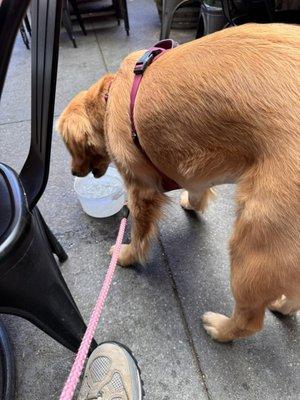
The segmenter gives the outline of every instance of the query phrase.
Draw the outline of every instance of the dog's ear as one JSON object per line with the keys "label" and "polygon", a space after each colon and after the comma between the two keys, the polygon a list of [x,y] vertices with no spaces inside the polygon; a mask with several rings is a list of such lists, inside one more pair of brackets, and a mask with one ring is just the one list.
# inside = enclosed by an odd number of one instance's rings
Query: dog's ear
{"label": "dog's ear", "polygon": [[102,79],[101,78],[102,87],[101,85],[102,99],[103,97],[106,102],[108,97],[110,87],[114,79],[115,75],[116,74],[107,73],[109,74],[104,75]]}
{"label": "dog's ear", "polygon": [[85,108],[84,101],[85,96],[87,92],[81,92],[73,99],[69,105],[63,112],[59,118],[56,124],[56,129],[61,135],[64,141],[70,150],[75,147],[83,149],[86,145],[92,145],[89,141],[93,136],[93,129]]}
{"label": "dog's ear", "polygon": [[108,96],[110,87],[114,79],[115,75],[111,73],[107,73],[97,82],[88,90],[89,94],[88,98],[87,96],[87,101],[90,102],[99,101],[99,95],[101,99],[101,101],[106,103]]}

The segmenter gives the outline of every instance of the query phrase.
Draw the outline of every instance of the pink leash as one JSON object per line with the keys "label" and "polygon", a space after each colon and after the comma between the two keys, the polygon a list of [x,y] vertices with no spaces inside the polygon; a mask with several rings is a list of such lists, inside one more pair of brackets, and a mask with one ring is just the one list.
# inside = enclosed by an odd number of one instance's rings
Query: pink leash
{"label": "pink leash", "polygon": [[94,309],[92,313],[85,333],[71,370],[62,392],[60,396],[60,400],[72,400],[75,391],[85,363],[86,358],[100,318],[102,310],[110,288],[115,270],[122,243],[127,222],[127,218],[123,218],[121,221],[119,230],[114,250],[106,276]]}

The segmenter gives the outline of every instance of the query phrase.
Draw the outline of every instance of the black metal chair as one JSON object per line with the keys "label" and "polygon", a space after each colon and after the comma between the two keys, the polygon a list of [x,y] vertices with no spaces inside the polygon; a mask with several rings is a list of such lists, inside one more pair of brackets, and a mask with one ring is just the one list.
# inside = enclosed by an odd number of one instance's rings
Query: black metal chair
{"label": "black metal chair", "polygon": [[[76,0],[64,0],[63,4],[62,17],[62,22],[65,29],[72,43],[74,48],[77,48],[77,45],[72,22],[70,14],[70,9],[69,2],[72,6],[73,11],[74,9],[74,14],[76,15],[76,19],[85,37],[87,34],[84,23],[82,19],[81,14],[78,8]],[[27,32],[31,38],[31,27],[28,16],[26,14],[23,21],[21,22],[20,29],[21,36],[23,41],[25,45],[28,50],[30,49],[30,44]]]}
{"label": "black metal chair", "polygon": [[[61,262],[67,260],[67,255],[45,222],[36,205],[46,186],[49,170],[57,65],[62,0],[32,0],[31,5],[32,27],[32,122],[30,151],[19,176],[8,165],[0,164],[0,313],[8,313],[20,316],[30,321],[64,346],[73,351],[78,349],[86,327],[84,322],[60,271],[53,252]],[[30,0],[4,0],[0,9],[0,97],[2,92],[5,77],[15,37]],[[97,346],[94,341],[92,347]]]}
{"label": "black metal chair", "polygon": [[77,45],[74,33],[73,28],[70,12],[70,7],[69,3],[70,3],[74,12],[74,13],[84,35],[86,36],[87,34],[84,23],[82,19],[81,14],[78,8],[76,0],[64,0],[63,2],[62,21],[65,28],[69,37],[72,42],[74,48],[77,48]]}
{"label": "black metal chair", "polygon": [[162,19],[161,23],[160,40],[167,39],[168,39],[170,35],[171,27],[175,12],[180,6],[189,1],[190,0],[163,0],[162,7]]}
{"label": "black metal chair", "polygon": [[123,19],[126,33],[129,35],[130,29],[128,11],[127,4],[127,0],[111,0],[111,4],[107,4],[107,1],[102,4],[102,0],[72,0],[72,2],[70,1],[73,11],[73,13],[71,8],[71,14],[76,14],[76,10],[74,7],[74,2],[83,18],[94,18],[112,16],[116,16],[119,26],[120,24],[120,20]]}
{"label": "black metal chair", "polygon": [[274,0],[243,0],[242,5],[242,10],[238,10],[234,0],[222,0],[222,4],[223,10],[225,16],[228,21],[228,26],[239,25],[250,22],[267,23],[276,22],[296,24],[300,24],[300,10],[276,10],[276,4]]}
{"label": "black metal chair", "polygon": [[228,26],[240,25],[247,22],[257,22],[261,23],[268,22],[273,22],[275,10],[275,2],[272,0],[243,0],[240,5],[241,9],[238,9],[234,1],[235,0],[221,0],[223,12],[228,22]]}

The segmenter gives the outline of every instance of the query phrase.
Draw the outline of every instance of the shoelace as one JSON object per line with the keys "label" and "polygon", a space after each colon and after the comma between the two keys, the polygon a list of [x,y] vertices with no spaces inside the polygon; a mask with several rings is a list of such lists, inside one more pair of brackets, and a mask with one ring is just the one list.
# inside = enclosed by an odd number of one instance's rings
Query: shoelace
{"label": "shoelace", "polygon": [[98,391],[96,392],[98,393],[90,393],[87,398],[87,400],[99,400],[103,399],[103,394],[102,390]]}

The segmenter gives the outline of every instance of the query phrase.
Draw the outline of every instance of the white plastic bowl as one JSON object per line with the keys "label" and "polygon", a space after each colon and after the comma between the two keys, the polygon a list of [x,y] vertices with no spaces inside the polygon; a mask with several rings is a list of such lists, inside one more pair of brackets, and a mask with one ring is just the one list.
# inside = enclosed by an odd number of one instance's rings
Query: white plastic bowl
{"label": "white plastic bowl", "polygon": [[103,218],[111,216],[120,211],[125,202],[125,194],[124,185],[121,177],[115,167],[110,166],[104,176],[100,178],[95,178],[91,173],[82,178],[76,176],[74,183],[74,188],[83,209],[88,215],[98,218]]}

